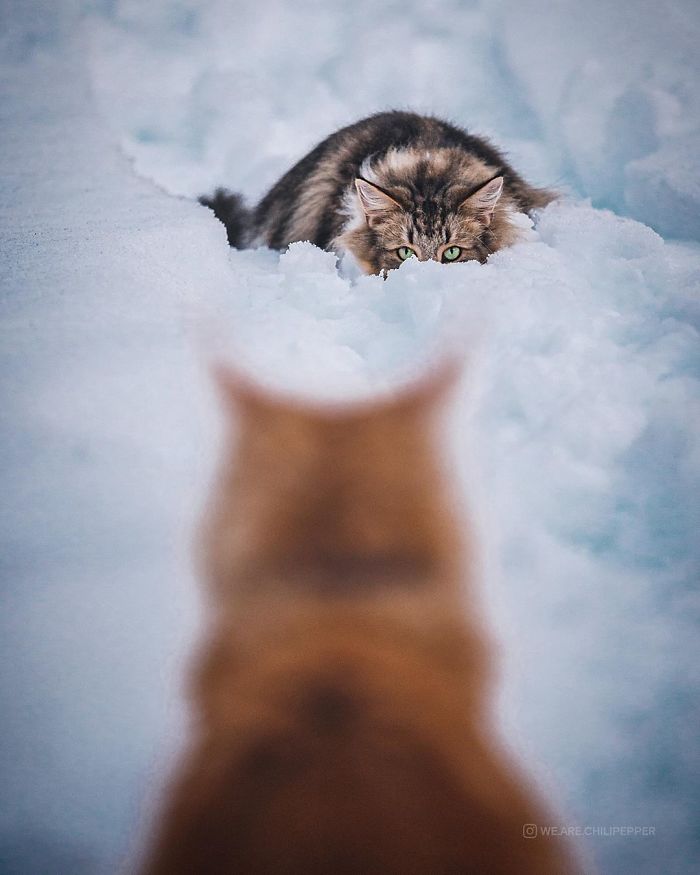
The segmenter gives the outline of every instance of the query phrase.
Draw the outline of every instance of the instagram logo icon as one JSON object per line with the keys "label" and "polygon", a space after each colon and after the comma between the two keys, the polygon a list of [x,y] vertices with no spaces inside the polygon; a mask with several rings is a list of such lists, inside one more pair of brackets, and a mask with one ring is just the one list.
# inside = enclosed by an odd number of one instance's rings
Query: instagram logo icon
{"label": "instagram logo icon", "polygon": [[538,833],[538,828],[536,824],[524,824],[522,832],[524,838],[536,838]]}

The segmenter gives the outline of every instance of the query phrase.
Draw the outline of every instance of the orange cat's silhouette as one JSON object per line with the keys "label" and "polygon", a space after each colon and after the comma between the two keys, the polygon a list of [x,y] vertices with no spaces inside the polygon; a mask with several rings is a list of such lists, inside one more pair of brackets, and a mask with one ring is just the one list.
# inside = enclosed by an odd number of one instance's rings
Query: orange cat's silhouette
{"label": "orange cat's silhouette", "polygon": [[563,875],[577,870],[566,848],[550,837],[523,838],[523,824],[552,821],[494,737],[490,712],[491,653],[472,602],[469,545],[463,542],[464,523],[453,510],[434,443],[434,414],[454,375],[445,368],[387,401],[341,408],[313,408],[272,396],[231,375],[219,375],[223,390],[238,423],[238,436],[224,465],[205,526],[204,555],[209,583],[209,628],[192,685],[196,719],[190,746],[145,868],[146,875],[431,875]]}

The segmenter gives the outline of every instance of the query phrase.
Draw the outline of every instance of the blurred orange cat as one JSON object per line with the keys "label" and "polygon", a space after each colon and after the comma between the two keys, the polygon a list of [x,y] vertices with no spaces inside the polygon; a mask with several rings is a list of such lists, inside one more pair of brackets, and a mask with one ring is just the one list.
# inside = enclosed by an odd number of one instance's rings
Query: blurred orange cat
{"label": "blurred orange cat", "polygon": [[218,377],[238,435],[229,448],[205,525],[204,554],[209,585],[209,625],[195,674],[192,692],[196,717],[192,738],[143,873],[147,875],[460,875],[563,875],[579,871],[567,848],[551,837],[523,838],[523,824],[553,821],[495,738],[490,715],[491,654],[472,600],[470,548],[463,540],[465,525],[454,510],[434,442],[435,415],[456,373],[445,367],[384,402],[325,408],[290,402],[224,373]]}

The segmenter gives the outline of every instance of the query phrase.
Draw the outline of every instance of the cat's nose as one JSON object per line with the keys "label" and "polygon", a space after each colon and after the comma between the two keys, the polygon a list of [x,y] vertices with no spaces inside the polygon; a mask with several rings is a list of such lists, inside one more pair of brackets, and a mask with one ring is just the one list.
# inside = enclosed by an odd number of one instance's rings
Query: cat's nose
{"label": "cat's nose", "polygon": [[434,260],[438,260],[438,246],[431,243],[426,244],[421,247],[421,252],[417,253],[418,257],[421,261]]}

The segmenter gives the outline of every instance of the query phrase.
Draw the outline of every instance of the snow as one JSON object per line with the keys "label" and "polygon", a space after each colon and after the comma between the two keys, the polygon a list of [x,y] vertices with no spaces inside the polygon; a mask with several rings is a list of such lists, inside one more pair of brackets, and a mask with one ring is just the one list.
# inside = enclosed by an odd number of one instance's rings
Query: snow
{"label": "snow", "polygon": [[557,158],[576,189],[593,198],[594,203],[626,213],[673,237],[700,238],[700,168],[697,145],[700,134],[700,96],[696,87],[700,72],[697,41],[700,30],[700,12],[694,0],[637,0],[633,3],[613,3],[597,0],[584,4],[536,1],[528,4],[507,3],[504,19],[504,53],[514,74],[518,77],[549,143],[556,143]]}
{"label": "snow", "polygon": [[[693,815],[700,801],[698,726],[698,540],[700,469],[699,223],[697,10],[690,2],[621,4],[474,2],[351,4],[98,0],[90,4],[3,3],[1,124],[3,132],[0,446],[2,451],[0,675],[2,679],[0,871],[81,875],[111,871],[137,847],[167,762],[183,736],[182,672],[197,632],[198,608],[191,554],[192,533],[217,453],[219,422],[206,364],[219,356],[242,362],[263,381],[334,399],[377,392],[449,346],[467,348],[467,376],[449,428],[454,471],[464,484],[479,527],[488,613],[501,645],[503,676],[499,705],[502,729],[561,807],[563,821],[590,827],[654,826],[654,837],[591,835],[581,840],[602,871],[613,873],[691,873],[698,867]],[[228,251],[223,227],[188,197],[224,183],[254,199],[313,144],[340,125],[390,105],[440,113],[494,138],[533,182],[563,187],[571,196],[523,223],[524,241],[480,266],[406,262],[386,280],[358,275],[308,243],[295,244],[285,253]]]}

